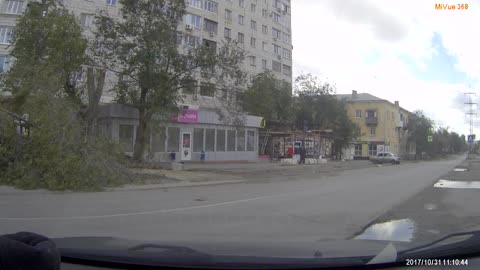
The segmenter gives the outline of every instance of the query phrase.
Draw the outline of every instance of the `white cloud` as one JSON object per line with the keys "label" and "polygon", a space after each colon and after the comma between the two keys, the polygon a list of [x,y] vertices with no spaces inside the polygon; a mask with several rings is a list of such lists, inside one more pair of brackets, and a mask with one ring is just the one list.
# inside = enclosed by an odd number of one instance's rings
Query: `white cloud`
{"label": "white cloud", "polygon": [[[310,72],[334,81],[337,85],[339,93],[348,93],[355,89],[361,92],[367,92],[391,101],[399,100],[402,107],[411,110],[422,109],[441,126],[448,126],[459,133],[467,133],[468,129],[460,97],[464,92],[476,90],[480,85],[475,84],[480,77],[480,54],[478,50],[480,46],[480,29],[475,26],[480,25],[480,0],[468,1],[469,10],[435,10],[435,4],[439,1],[429,0],[422,1],[408,0],[401,1],[363,0],[294,0],[292,6],[294,73]],[[468,89],[467,82],[459,84],[443,84],[438,81],[423,81],[416,78],[399,56],[407,56],[421,69],[426,69],[426,62],[439,52],[431,44],[434,33],[438,33],[448,53],[457,57],[456,68],[468,75],[472,83],[472,88]],[[366,56],[376,55],[378,61],[366,63]]]}

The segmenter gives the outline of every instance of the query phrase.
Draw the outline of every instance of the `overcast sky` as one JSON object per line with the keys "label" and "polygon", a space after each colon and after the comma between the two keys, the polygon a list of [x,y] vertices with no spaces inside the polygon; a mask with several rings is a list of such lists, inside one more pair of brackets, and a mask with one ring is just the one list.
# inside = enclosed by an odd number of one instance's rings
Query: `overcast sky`
{"label": "overcast sky", "polygon": [[[447,2],[428,0],[292,0],[292,26],[294,74],[311,73],[320,78],[329,80],[337,85],[337,93],[365,92],[392,101],[399,100],[401,106],[411,111],[421,109],[440,126],[449,128],[462,134],[470,133],[465,114],[467,110],[463,103],[467,100],[464,92],[476,92],[475,102],[480,102],[480,8],[480,0],[471,0]],[[435,3],[461,4],[468,3],[468,10],[435,10]],[[480,131],[480,120],[477,120],[475,132]]]}

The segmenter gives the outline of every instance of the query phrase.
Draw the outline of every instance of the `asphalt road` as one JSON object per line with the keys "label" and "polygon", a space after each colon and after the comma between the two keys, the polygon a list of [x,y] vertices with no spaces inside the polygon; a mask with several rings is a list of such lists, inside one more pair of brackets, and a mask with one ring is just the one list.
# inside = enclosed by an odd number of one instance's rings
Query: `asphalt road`
{"label": "asphalt road", "polygon": [[309,167],[295,177],[277,180],[264,177],[259,173],[256,179],[247,183],[196,187],[116,192],[47,194],[43,193],[16,193],[1,195],[0,206],[0,233],[8,233],[27,230],[53,237],[88,236],[107,236],[146,240],[185,241],[194,240],[242,241],[257,240],[273,241],[278,240],[307,241],[347,239],[359,232],[367,225],[432,185],[436,180],[462,161],[463,156],[456,159],[365,168],[334,173],[317,173]]}

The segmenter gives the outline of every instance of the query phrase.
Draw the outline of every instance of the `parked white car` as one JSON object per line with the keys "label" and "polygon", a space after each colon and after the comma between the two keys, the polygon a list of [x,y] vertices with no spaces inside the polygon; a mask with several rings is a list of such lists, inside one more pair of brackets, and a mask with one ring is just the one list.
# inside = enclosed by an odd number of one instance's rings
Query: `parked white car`
{"label": "parked white car", "polygon": [[392,153],[388,152],[383,152],[385,153],[379,153],[375,156],[370,158],[370,161],[374,163],[383,164],[383,163],[400,164],[400,158],[396,156]]}

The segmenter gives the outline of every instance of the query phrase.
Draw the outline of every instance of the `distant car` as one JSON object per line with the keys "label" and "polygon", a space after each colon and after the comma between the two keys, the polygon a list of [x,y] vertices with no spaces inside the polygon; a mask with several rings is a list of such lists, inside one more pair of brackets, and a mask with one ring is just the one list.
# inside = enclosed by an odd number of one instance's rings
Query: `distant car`
{"label": "distant car", "polygon": [[400,158],[396,156],[392,153],[386,152],[382,153],[380,153],[375,156],[370,158],[370,161],[377,164],[389,163],[394,164],[400,164]]}

